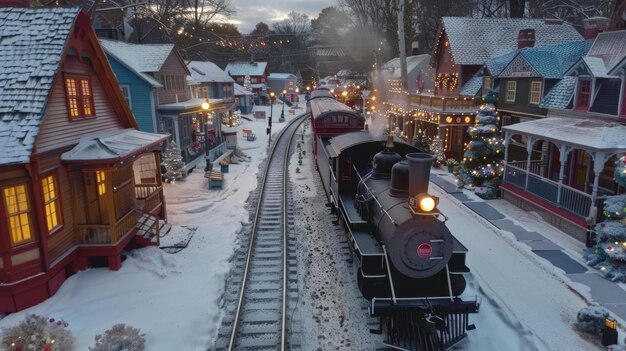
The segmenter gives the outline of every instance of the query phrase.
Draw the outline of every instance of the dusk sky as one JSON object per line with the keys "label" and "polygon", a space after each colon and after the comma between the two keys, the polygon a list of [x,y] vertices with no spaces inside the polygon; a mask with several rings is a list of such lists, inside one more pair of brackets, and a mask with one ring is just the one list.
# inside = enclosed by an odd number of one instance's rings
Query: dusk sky
{"label": "dusk sky", "polygon": [[247,34],[251,32],[257,23],[264,22],[271,28],[273,23],[285,19],[288,13],[292,11],[299,13],[308,15],[310,19],[317,18],[322,9],[331,6],[337,6],[337,0],[284,0],[280,1],[270,0],[230,0],[236,10],[235,16],[229,21],[237,26],[239,30],[242,34]]}

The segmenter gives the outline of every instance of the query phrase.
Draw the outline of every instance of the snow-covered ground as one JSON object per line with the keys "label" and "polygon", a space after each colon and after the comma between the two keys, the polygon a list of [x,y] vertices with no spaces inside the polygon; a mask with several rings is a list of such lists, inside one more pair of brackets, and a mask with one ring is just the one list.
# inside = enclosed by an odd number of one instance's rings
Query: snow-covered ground
{"label": "snow-covered ground", "polygon": [[[169,254],[157,248],[138,249],[128,253],[121,269],[115,272],[105,269],[90,269],[70,277],[53,297],[43,303],[0,320],[0,327],[5,328],[16,324],[30,313],[66,320],[73,335],[77,337],[76,350],[86,350],[94,344],[94,337],[117,323],[125,323],[141,329],[146,337],[146,350],[164,351],[177,350],[206,350],[215,338],[221,318],[219,306],[239,230],[250,220],[246,202],[251,191],[256,188],[259,165],[266,156],[268,140],[265,131],[267,120],[245,121],[241,128],[252,129],[258,138],[253,143],[238,137],[239,147],[252,161],[230,166],[223,190],[208,190],[201,165],[183,181],[165,185],[168,218],[178,235],[184,238],[184,226],[195,230],[187,248],[175,254]],[[598,350],[602,348],[576,331],[573,326],[578,310],[587,305],[585,292],[573,291],[564,275],[534,255],[508,233],[494,229],[485,221],[431,185],[431,190],[442,198],[440,207],[448,216],[451,229],[469,249],[468,264],[472,270],[466,294],[482,297],[481,311],[470,320],[478,326],[457,348],[465,350]],[[379,347],[380,337],[368,334],[371,321],[362,308],[343,248],[324,254],[323,250],[343,241],[340,232],[322,230],[333,226],[327,220],[314,217],[328,213],[320,198],[316,172],[311,163],[309,149],[299,174],[291,173],[294,184],[294,205],[307,219],[296,224],[299,228],[319,230],[314,234],[332,233],[333,237],[325,244],[320,236],[299,244],[303,251],[312,250],[309,261],[303,260],[299,272],[311,275],[300,281],[302,290],[298,311],[303,321],[304,350],[357,350]],[[583,247],[533,215],[502,202],[497,208],[524,227],[544,233],[549,232],[562,239],[561,245],[574,251]],[[286,124],[278,122],[281,106],[274,105],[273,130],[274,134]],[[312,260],[329,266],[310,266]],[[286,107],[287,122],[293,118]],[[268,111],[270,107],[256,107]]]}

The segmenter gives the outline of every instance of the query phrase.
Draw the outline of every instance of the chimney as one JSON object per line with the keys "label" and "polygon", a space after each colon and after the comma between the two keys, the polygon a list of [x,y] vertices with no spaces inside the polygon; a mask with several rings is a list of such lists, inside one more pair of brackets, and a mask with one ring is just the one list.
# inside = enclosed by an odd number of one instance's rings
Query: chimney
{"label": "chimney", "polygon": [[528,47],[534,47],[535,41],[535,30],[531,28],[527,29],[524,29],[519,31],[518,36],[518,49],[520,49]]}
{"label": "chimney", "polygon": [[585,40],[591,39],[595,39],[599,33],[608,30],[609,23],[609,19],[605,17],[594,17],[588,18],[583,20],[583,24],[584,32],[583,36]]}
{"label": "chimney", "polygon": [[26,8],[30,7],[30,0],[0,0],[0,8]]}
{"label": "chimney", "polygon": [[428,193],[430,171],[434,158],[431,154],[423,153],[410,153],[406,155],[409,166],[409,196],[414,197],[422,193]]}

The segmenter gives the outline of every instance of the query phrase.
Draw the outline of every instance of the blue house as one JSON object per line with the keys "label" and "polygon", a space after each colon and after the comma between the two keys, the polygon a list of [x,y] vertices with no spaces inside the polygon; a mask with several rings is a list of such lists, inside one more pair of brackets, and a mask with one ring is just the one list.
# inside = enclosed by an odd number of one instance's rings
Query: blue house
{"label": "blue house", "polygon": [[247,114],[251,113],[254,105],[254,94],[250,91],[246,89],[242,86],[236,83],[234,84],[235,94],[235,102],[236,108],[243,114]]}

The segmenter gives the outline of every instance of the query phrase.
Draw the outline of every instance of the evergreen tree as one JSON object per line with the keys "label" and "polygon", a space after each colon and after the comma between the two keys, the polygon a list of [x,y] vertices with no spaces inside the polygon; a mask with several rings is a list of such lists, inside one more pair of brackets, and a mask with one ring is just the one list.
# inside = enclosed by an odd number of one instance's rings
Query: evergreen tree
{"label": "evergreen tree", "polygon": [[443,141],[437,136],[435,136],[429,146],[430,151],[434,157],[434,166],[438,167],[444,164],[445,164],[446,159],[443,146]]}
{"label": "evergreen tree", "polygon": [[463,161],[459,163],[458,171],[459,182],[462,184],[470,184],[476,187],[474,192],[483,199],[492,199],[496,197],[496,190],[500,184],[503,173],[503,168],[502,163],[504,152],[504,145],[503,140],[499,135],[499,129],[497,125],[496,109],[494,105],[497,95],[493,91],[489,91],[483,98],[483,104],[480,105],[476,119],[476,125],[469,128],[468,130],[471,140],[468,144],[465,151]]}
{"label": "evergreen tree", "polygon": [[[595,225],[596,238],[596,242],[595,246],[588,250],[585,255],[588,263],[598,269],[610,280],[626,282],[626,195],[616,195],[608,197],[605,201],[603,213],[605,220]],[[622,156],[616,163],[614,178],[616,182],[622,187],[626,188],[626,156]]]}
{"label": "evergreen tree", "polygon": [[166,171],[162,174],[166,181],[172,183],[176,180],[184,178],[186,175],[185,164],[183,160],[180,152],[175,142],[174,141],[170,141],[167,146],[162,158],[161,165]]}

